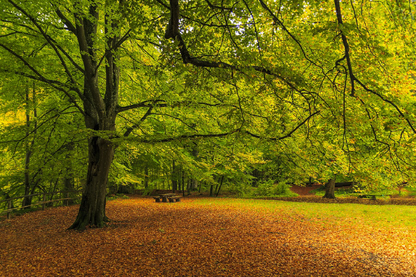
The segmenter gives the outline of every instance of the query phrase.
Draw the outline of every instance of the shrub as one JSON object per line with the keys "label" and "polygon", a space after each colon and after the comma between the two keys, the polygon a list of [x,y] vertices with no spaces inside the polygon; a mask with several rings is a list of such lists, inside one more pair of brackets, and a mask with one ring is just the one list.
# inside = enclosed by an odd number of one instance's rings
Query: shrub
{"label": "shrub", "polygon": [[297,194],[293,193],[290,189],[290,185],[283,181],[276,184],[275,185],[274,180],[266,180],[268,181],[261,182],[258,186],[256,193],[257,196],[297,196]]}

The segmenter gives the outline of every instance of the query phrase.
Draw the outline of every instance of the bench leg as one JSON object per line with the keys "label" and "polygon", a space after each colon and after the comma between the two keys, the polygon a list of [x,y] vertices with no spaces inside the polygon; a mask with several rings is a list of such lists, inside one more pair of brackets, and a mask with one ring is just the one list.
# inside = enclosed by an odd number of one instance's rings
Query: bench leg
{"label": "bench leg", "polygon": [[162,202],[168,202],[166,197],[163,197],[162,200]]}

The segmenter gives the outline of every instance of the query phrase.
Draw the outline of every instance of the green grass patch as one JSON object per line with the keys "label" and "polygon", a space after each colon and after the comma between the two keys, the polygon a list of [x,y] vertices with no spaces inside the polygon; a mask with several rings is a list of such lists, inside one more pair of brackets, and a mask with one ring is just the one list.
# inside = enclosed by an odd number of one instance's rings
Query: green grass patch
{"label": "green grass patch", "polygon": [[[335,191],[335,196],[338,197],[357,197],[360,195],[375,195],[379,198],[383,198],[388,199],[390,195],[395,195],[400,194],[399,190],[395,189],[388,190],[372,191],[366,191],[358,192],[353,188],[349,188],[345,189],[341,188],[337,188]],[[321,187],[311,191],[311,193],[316,195],[319,196],[324,196],[325,194],[325,189],[323,186]],[[404,191],[403,192],[402,190],[401,195],[403,195]],[[415,193],[416,195],[416,190]]]}
{"label": "green grass patch", "polygon": [[414,206],[392,205],[372,205],[350,204],[292,202],[271,200],[251,199],[216,199],[213,201],[210,199],[200,199],[195,202],[202,205],[214,205],[233,206],[243,210],[246,209],[255,209],[262,210],[264,209],[278,213],[284,213],[290,215],[299,215],[308,219],[318,221],[324,224],[360,224],[378,227],[387,227],[412,228],[416,229],[416,211]]}

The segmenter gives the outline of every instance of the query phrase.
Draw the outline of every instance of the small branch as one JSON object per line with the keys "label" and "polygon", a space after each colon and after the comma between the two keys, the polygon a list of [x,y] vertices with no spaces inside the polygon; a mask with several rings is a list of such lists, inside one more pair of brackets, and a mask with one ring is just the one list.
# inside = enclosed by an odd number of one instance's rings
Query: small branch
{"label": "small branch", "polygon": [[186,122],[179,118],[172,115],[166,114],[157,113],[153,113],[153,115],[165,116],[175,119],[179,121],[191,129],[195,130],[196,132],[195,126],[194,126],[191,124],[186,123]]}
{"label": "small branch", "polygon": [[303,125],[311,118],[315,115],[320,113],[320,111],[317,111],[310,115],[303,121],[287,134],[281,137],[274,138],[270,138],[262,137],[258,135],[252,133],[248,131],[243,131],[253,137],[261,139],[271,140],[272,141],[276,141],[285,139],[289,137]]}
{"label": "small branch", "polygon": [[113,46],[108,50],[106,50],[103,56],[102,56],[95,69],[95,71],[98,71],[98,69],[105,58],[113,51],[117,50],[117,48],[121,46],[129,37],[130,35],[131,29],[129,29],[123,37],[116,42],[114,46]]}
{"label": "small branch", "polygon": [[116,109],[116,113],[120,113],[126,111],[138,108],[148,107],[146,108],[155,107],[166,107],[167,105],[165,100],[148,100],[139,103],[127,106],[121,107],[123,106],[118,106]]}
{"label": "small branch", "polygon": [[135,124],[127,129],[123,136],[125,137],[129,136],[132,131],[140,126],[141,123],[151,114],[153,107],[154,106],[150,107],[147,111],[141,118],[138,123]]}
{"label": "small branch", "polygon": [[232,11],[232,8],[228,8],[226,7],[213,5],[209,0],[205,0],[205,3],[206,1],[208,5],[211,9],[215,9],[226,10]]}
{"label": "small branch", "polygon": [[140,142],[145,143],[159,143],[168,142],[186,139],[208,138],[223,137],[233,134],[239,131],[240,130],[236,130],[228,132],[224,133],[210,134],[201,134],[185,135],[174,137],[166,138],[162,139],[148,140],[147,139],[143,140],[139,140]]}

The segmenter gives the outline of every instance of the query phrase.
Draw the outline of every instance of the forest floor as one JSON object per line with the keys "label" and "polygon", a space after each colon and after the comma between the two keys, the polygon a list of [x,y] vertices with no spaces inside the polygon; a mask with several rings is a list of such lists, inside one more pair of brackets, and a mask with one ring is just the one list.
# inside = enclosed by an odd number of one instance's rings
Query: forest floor
{"label": "forest floor", "polygon": [[[407,224],[412,222],[410,215],[411,207],[403,207],[403,220],[399,220],[399,216],[395,210],[390,216],[393,221],[368,219],[369,213],[385,217],[388,206],[372,207],[368,206],[297,203],[263,200],[225,198],[205,198],[187,197],[176,203],[155,203],[154,198],[134,197],[129,199],[119,199],[107,202],[107,214],[112,220],[108,227],[99,229],[91,228],[83,232],[66,231],[77,215],[78,206],[61,207],[28,213],[0,223],[0,276],[416,276],[416,226]],[[330,209],[340,209],[350,209],[341,215],[341,210],[335,213]],[[356,207],[365,207],[359,213]]]}

